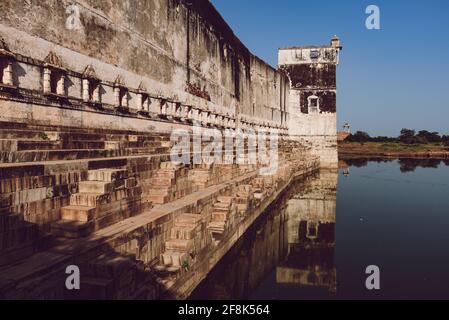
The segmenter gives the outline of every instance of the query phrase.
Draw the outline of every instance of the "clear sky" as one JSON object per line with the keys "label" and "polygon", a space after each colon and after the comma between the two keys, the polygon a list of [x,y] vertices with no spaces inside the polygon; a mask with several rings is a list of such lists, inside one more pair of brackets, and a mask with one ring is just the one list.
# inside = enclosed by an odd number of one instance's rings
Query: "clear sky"
{"label": "clear sky", "polygon": [[[338,100],[337,109],[339,130],[344,122],[350,122],[354,130],[362,130],[374,135],[398,135],[401,128],[422,129],[449,134],[449,0],[375,0],[371,1],[343,0],[323,0],[319,1],[291,0],[211,0],[218,10],[244,44],[255,54],[273,66],[277,66],[277,48],[295,45],[327,44],[335,33],[339,36],[343,45],[337,77]],[[365,12],[366,7],[371,4],[377,5],[380,9],[381,30],[367,30],[364,22],[368,16]]]}

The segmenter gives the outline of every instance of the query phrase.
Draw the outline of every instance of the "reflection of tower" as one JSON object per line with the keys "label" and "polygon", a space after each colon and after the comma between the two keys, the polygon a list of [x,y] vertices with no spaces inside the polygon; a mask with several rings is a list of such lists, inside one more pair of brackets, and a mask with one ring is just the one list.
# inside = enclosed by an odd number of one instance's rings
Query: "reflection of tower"
{"label": "reflection of tower", "polygon": [[278,283],[285,283],[303,286],[313,286],[327,288],[331,291],[336,291],[336,271],[334,258],[335,244],[336,195],[338,170],[325,171],[321,170],[318,180],[314,180],[306,191],[296,196],[288,202],[287,210],[288,220],[288,253],[286,258],[277,269],[276,278]]}

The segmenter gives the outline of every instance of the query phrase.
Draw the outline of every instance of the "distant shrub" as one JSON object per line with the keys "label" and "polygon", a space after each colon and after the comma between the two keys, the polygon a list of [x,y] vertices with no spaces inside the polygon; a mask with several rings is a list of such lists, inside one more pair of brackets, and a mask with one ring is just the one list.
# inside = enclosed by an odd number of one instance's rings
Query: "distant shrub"
{"label": "distant shrub", "polygon": [[347,139],[345,140],[352,142],[361,142],[361,143],[370,141],[371,139],[370,135],[367,133],[362,131],[358,131],[354,134],[349,135]]}

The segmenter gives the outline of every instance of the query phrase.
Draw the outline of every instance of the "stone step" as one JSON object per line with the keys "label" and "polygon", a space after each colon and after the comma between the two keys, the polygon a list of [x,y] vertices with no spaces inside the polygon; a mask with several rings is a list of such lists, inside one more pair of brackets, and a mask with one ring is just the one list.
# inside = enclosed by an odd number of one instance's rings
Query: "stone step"
{"label": "stone step", "polygon": [[17,151],[34,150],[56,150],[61,149],[61,143],[58,141],[47,141],[25,140],[19,140],[17,143]]}
{"label": "stone step", "polygon": [[70,197],[70,205],[73,206],[79,206],[96,207],[103,204],[110,203],[112,199],[111,194],[106,194],[84,193],[75,193],[77,194],[72,194]]}
{"label": "stone step", "polygon": [[214,210],[219,211],[226,211],[226,212],[230,210],[232,204],[231,203],[215,202],[214,205]]}
{"label": "stone step", "polygon": [[192,239],[200,232],[202,228],[201,224],[196,225],[190,224],[184,224],[179,222],[175,222],[175,224],[172,228],[170,232],[170,235],[171,239],[188,240]]}
{"label": "stone step", "polygon": [[237,186],[237,191],[240,193],[249,193],[247,194],[251,193],[252,187],[252,185],[248,184],[246,185],[241,185]]}
{"label": "stone step", "polygon": [[20,246],[16,246],[8,248],[9,249],[0,250],[0,267],[13,264],[16,262],[21,261],[33,255],[36,251],[36,240],[31,242],[21,243]]}
{"label": "stone step", "polygon": [[175,225],[197,225],[203,221],[203,217],[201,214],[197,214],[186,213],[179,215],[175,220]]}
{"label": "stone step", "polygon": [[75,221],[67,220],[62,220],[52,223],[51,227],[52,233],[56,236],[65,238],[76,239],[88,236],[93,232],[94,226],[92,221],[86,222]]}
{"label": "stone step", "polygon": [[21,130],[7,129],[4,129],[0,130],[0,139],[18,139],[16,140],[22,139],[37,140],[41,140],[45,137],[45,133],[44,131],[34,130]]}
{"label": "stone step", "polygon": [[107,169],[88,170],[88,181],[94,181],[113,182],[111,181],[126,179],[128,176],[128,171],[125,169],[112,169],[114,168],[109,169],[105,168]]}
{"label": "stone step", "polygon": [[105,158],[127,156],[147,155],[164,154],[170,154],[170,148],[161,147],[153,148],[144,147],[146,148],[136,148],[114,149],[106,150],[108,149],[71,149],[49,150],[31,150],[11,152],[5,151],[0,151],[0,163],[10,163],[26,162],[47,161],[70,160],[97,158]]}
{"label": "stone step", "polygon": [[209,223],[208,228],[210,232],[214,233],[223,234],[226,229],[226,227],[227,223],[225,222],[214,221]]}
{"label": "stone step", "polygon": [[69,205],[71,206],[62,207],[61,210],[61,219],[64,220],[83,222],[87,222],[92,220],[94,217],[96,212],[96,208],[94,207],[80,206]]}
{"label": "stone step", "polygon": [[90,140],[84,140],[78,141],[80,140],[71,141],[67,141],[63,140],[62,145],[62,149],[105,149],[105,142],[100,140],[96,140],[92,141]]}
{"label": "stone step", "polygon": [[175,179],[170,177],[154,177],[150,179],[150,184],[155,187],[168,187],[172,186],[175,182]]}
{"label": "stone step", "polygon": [[163,265],[167,267],[171,266],[176,267],[182,267],[185,262],[189,263],[190,258],[189,257],[188,253],[184,252],[171,251],[167,250],[161,256],[161,261]]}
{"label": "stone step", "polygon": [[212,214],[211,222],[223,222],[227,221],[230,214],[228,211],[219,211],[221,212],[214,211]]}
{"label": "stone step", "polygon": [[164,204],[168,202],[171,198],[170,196],[166,194],[167,195],[161,195],[151,194],[148,196],[148,200],[152,202],[152,203],[157,205],[162,204]]}
{"label": "stone step", "polygon": [[18,140],[4,139],[0,139],[0,151],[8,152],[12,152],[32,150],[56,150],[61,149],[61,143],[58,141],[53,141],[31,140]]}
{"label": "stone step", "polygon": [[114,299],[114,280],[110,279],[95,277],[90,277],[82,276],[80,282],[80,290],[74,292],[74,297],[78,299],[92,299],[99,300]]}
{"label": "stone step", "polygon": [[21,225],[17,226],[13,229],[8,229],[0,232],[0,256],[2,251],[11,248],[15,247],[19,247],[25,243],[30,243],[36,240],[39,236],[39,232],[38,225],[26,222],[23,222]]}
{"label": "stone step", "polygon": [[104,194],[111,193],[115,190],[116,186],[117,185],[113,182],[95,181],[81,181],[83,182],[79,182],[79,193],[85,193]]}
{"label": "stone step", "polygon": [[233,202],[234,201],[234,197],[230,196],[218,196],[217,198],[217,202],[219,203],[228,204],[226,205],[231,205]]}
{"label": "stone step", "polygon": [[170,251],[183,252],[188,252],[192,250],[194,246],[194,240],[192,239],[186,240],[174,239],[170,239],[165,242],[165,246],[166,250]]}

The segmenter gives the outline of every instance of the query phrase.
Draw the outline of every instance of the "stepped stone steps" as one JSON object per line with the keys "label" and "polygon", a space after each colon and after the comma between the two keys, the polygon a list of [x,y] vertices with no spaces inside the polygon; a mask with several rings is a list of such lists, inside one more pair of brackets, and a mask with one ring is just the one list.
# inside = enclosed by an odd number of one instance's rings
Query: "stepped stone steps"
{"label": "stepped stone steps", "polygon": [[92,193],[75,193],[77,194],[72,194],[70,197],[70,205],[73,206],[78,206],[95,207],[111,202],[111,196],[110,194]]}
{"label": "stepped stone steps", "polygon": [[242,185],[238,186],[235,192],[235,197],[234,199],[237,206],[237,210],[239,214],[243,216],[253,204],[253,198],[252,185]]}
{"label": "stepped stone steps", "polygon": [[116,189],[114,188],[120,187],[119,183],[121,182],[121,186],[125,186],[123,180],[119,180],[117,181],[112,182],[98,181],[85,181],[79,182],[78,186],[79,190],[79,193],[88,193],[103,194],[107,194],[111,193]]}
{"label": "stepped stone steps", "polygon": [[113,181],[127,179],[128,177],[128,171],[127,169],[117,168],[101,168],[103,169],[89,170],[88,173],[88,178],[87,176],[88,181],[96,181],[111,182]]}
{"label": "stepped stone steps", "polygon": [[75,297],[78,299],[94,299],[91,297],[95,297],[95,300],[104,299],[112,300],[114,297],[114,283],[113,279],[110,279],[98,277],[93,277],[83,276],[80,280],[80,290],[77,292]]}
{"label": "stepped stone steps", "polygon": [[160,263],[156,268],[157,271],[167,271],[170,273],[175,273],[189,266],[192,260],[191,253],[199,250],[204,247],[207,239],[205,239],[206,235],[204,231],[204,217],[200,214],[196,214],[184,213],[175,218],[173,225],[170,231],[170,239],[165,242],[165,251],[161,254]]}
{"label": "stepped stone steps", "polygon": [[94,229],[94,225],[93,221],[84,222],[80,221],[68,220],[60,220],[52,223],[51,228],[53,234],[58,237],[73,239],[83,238],[88,236],[92,233]]}
{"label": "stepped stone steps", "polygon": [[179,270],[185,262],[189,262],[190,260],[188,253],[184,252],[173,251],[167,250],[161,256],[161,260],[162,266],[166,267],[164,269],[170,268],[170,271],[173,272],[179,271]]}
{"label": "stepped stone steps", "polygon": [[0,151],[12,152],[32,150],[57,150],[61,149],[61,143],[58,141],[47,141],[39,140],[25,139],[21,140],[13,139],[0,139]]}
{"label": "stepped stone steps", "polygon": [[0,162],[5,163],[33,162],[40,161],[50,161],[67,160],[84,159],[105,158],[144,155],[169,154],[171,148],[164,147],[150,148],[147,147],[143,148],[109,149],[77,149],[43,150],[32,150],[12,152],[0,152]]}
{"label": "stepped stone steps", "polygon": [[73,297],[77,299],[90,299],[94,297],[97,299],[121,299],[125,297],[133,297],[137,286],[137,280],[136,273],[143,268],[138,263],[130,257],[124,257],[116,253],[104,253],[94,258],[80,263],[80,269],[84,271],[79,291],[74,292]]}
{"label": "stepped stone steps", "polygon": [[194,189],[191,182],[188,178],[188,174],[189,170],[184,166],[179,164],[175,164],[171,162],[162,162],[159,169],[154,172],[149,180],[151,186],[148,191],[148,198],[155,204],[163,204],[182,197],[193,192]]}
{"label": "stepped stone steps", "polygon": [[0,128],[0,139],[15,140],[55,141],[64,141],[68,142],[73,141],[104,141],[127,142],[165,142],[170,141],[170,135],[167,133],[156,132],[125,134],[127,133],[90,133],[83,131],[75,131],[71,130],[61,131],[56,130],[8,129]]}
{"label": "stepped stone steps", "polygon": [[[70,205],[61,208],[60,212],[62,221],[61,225],[55,224],[55,232],[63,237],[66,236],[72,238],[85,236],[91,232],[105,227],[127,218],[140,212],[141,206],[141,189],[137,184],[137,180],[133,177],[129,177],[128,170],[122,167],[105,168],[94,169],[87,171],[87,180],[78,183],[78,190],[79,192],[70,196]],[[82,223],[91,223],[88,228]],[[72,221],[76,222],[73,226],[67,221]]]}
{"label": "stepped stone steps", "polygon": [[224,233],[232,226],[233,226],[235,221],[235,217],[238,211],[238,206],[235,202],[235,196],[218,196],[214,204],[210,222],[208,224],[207,228],[215,241],[219,241]]}
{"label": "stepped stone steps", "polygon": [[82,222],[86,222],[91,221],[94,217],[96,212],[96,208],[94,207],[82,206],[70,205],[65,207],[61,208],[61,218],[62,220],[66,220]]}

